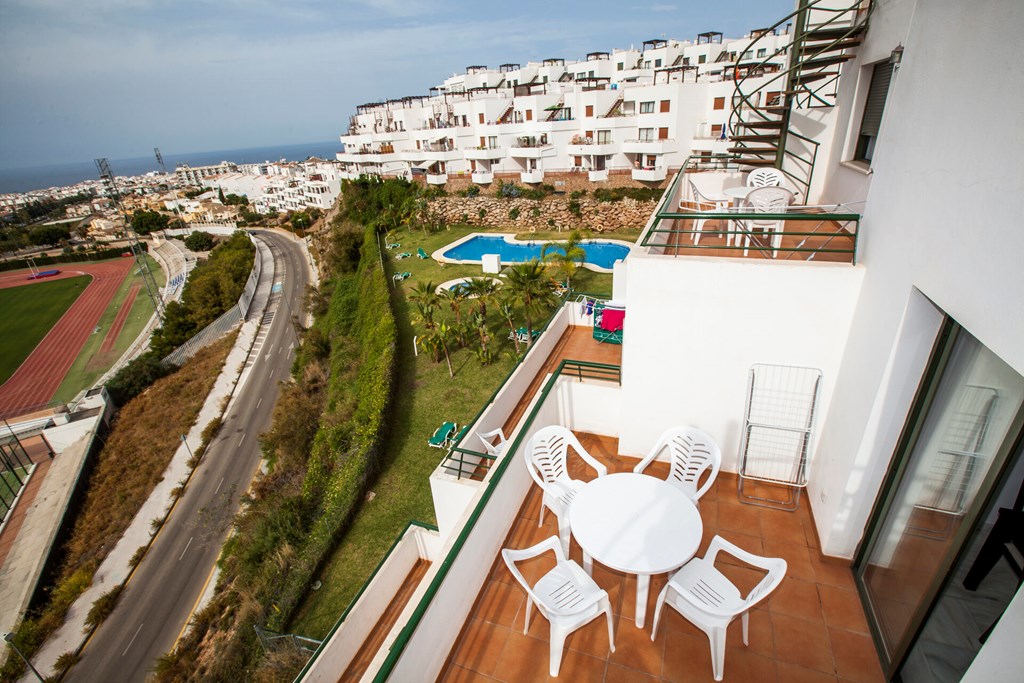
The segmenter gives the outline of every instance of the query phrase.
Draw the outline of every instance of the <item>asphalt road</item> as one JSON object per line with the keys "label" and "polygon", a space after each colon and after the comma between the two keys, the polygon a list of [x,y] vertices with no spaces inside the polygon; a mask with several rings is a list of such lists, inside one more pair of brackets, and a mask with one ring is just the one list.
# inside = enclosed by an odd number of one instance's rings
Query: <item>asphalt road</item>
{"label": "asphalt road", "polygon": [[289,239],[269,232],[255,231],[271,248],[275,258],[275,283],[282,283],[281,295],[271,294],[271,308],[277,299],[277,307],[257,358],[253,362],[252,373],[231,405],[222,430],[211,445],[178,504],[126,588],[111,616],[101,625],[83,651],[68,680],[75,681],[144,681],[158,658],[173,647],[208,582],[238,506],[241,494],[247,489],[260,461],[259,435],[269,427],[280,380],[288,378],[296,339],[290,313],[300,311],[308,277],[301,250]]}

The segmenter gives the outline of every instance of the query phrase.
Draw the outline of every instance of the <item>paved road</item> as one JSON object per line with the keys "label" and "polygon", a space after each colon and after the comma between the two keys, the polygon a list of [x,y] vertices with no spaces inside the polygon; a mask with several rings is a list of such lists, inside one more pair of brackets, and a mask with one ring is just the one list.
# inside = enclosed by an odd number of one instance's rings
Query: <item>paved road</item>
{"label": "paved road", "polygon": [[72,668],[70,681],[144,681],[157,659],[172,648],[212,573],[232,519],[260,461],[259,435],[269,427],[278,381],[287,378],[292,360],[295,336],[289,313],[300,311],[308,275],[300,249],[290,240],[274,233],[258,231],[274,253],[276,265],[275,282],[283,284],[280,294],[272,294],[264,326],[276,300],[278,305],[249,378],[233,402],[221,432],[214,440],[189,486],[111,614],[84,649],[81,661]]}

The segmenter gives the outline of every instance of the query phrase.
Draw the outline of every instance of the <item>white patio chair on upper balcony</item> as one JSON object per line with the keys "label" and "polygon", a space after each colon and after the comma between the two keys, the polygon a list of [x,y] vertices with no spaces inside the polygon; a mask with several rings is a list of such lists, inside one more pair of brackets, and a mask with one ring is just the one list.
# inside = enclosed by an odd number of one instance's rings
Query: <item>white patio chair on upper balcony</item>
{"label": "white patio chair on upper balcony", "polygon": [[[755,189],[748,194],[743,203],[743,209],[745,213],[785,213],[787,207],[791,206],[794,201],[794,193],[782,187],[767,186]],[[741,237],[744,241],[744,250],[743,255],[747,256],[752,235],[755,230],[759,230],[764,234],[773,233],[771,238],[772,258],[776,258],[781,245],[785,219],[743,219],[736,222],[744,234],[737,236],[737,246]]]}
{"label": "white patio chair on upper balcony", "polygon": [[[565,638],[571,633],[603,614],[607,617],[610,651],[615,652],[613,618],[609,597],[575,561],[567,560],[558,538],[551,537],[529,548],[520,550],[502,549],[502,557],[512,574],[527,593],[527,600],[523,634],[528,632],[531,613],[534,604],[550,624],[550,649],[549,672],[552,677],[558,677]],[[539,579],[532,588],[517,567],[517,562],[537,557],[549,551],[554,552],[556,559],[556,566]]]}
{"label": "white patio chair on upper balcony", "polygon": [[558,520],[558,531],[565,554],[569,553],[569,507],[577,492],[584,486],[585,482],[571,478],[568,472],[568,455],[570,445],[582,459],[602,477],[607,474],[607,468],[588,453],[571,431],[559,425],[550,425],[535,432],[527,443],[525,461],[530,475],[543,492],[542,503],[539,516],[539,526],[543,524],[544,508],[549,508]]}
{"label": "white patio chair on upper balcony", "polygon": [[[731,199],[727,197],[717,199],[708,196],[699,190],[691,178],[687,180],[692,196],[693,209],[702,212],[726,212],[731,204]],[[696,220],[694,224],[693,243],[698,246],[705,222],[710,219],[702,218]],[[727,229],[731,222],[726,218],[721,218],[720,223],[725,222]],[[732,233],[727,235],[727,246],[732,244]]]}
{"label": "white patio chair on upper balcony", "polygon": [[497,457],[503,452],[508,440],[500,427],[496,429],[488,432],[477,432],[478,436],[484,445],[486,452],[490,455]]}
{"label": "white patio chair on upper balcony", "polygon": [[[689,426],[681,426],[668,429],[659,438],[655,445],[641,462],[634,467],[634,473],[642,473],[664,449],[668,448],[670,469],[666,481],[676,486],[696,504],[699,500],[712,486],[720,470],[722,459],[720,448],[710,435],[699,429]],[[701,479],[707,471],[707,478],[701,484]]]}
{"label": "white patio chair on upper balcony", "polygon": [[747,178],[746,185],[750,187],[773,187],[782,186],[784,181],[784,176],[782,172],[774,168],[759,168],[750,172]]}
{"label": "white patio chair on upper balcony", "polygon": [[[667,603],[708,635],[710,645],[714,679],[721,682],[723,676],[727,627],[737,616],[741,616],[744,646],[749,644],[749,611],[767,597],[781,582],[787,570],[787,562],[780,558],[765,558],[745,551],[719,536],[714,536],[704,557],[692,559],[672,576],[658,597],[651,639],[655,639],[663,606]],[[721,550],[746,563],[765,571],[765,575],[746,597],[742,596],[738,588],[714,566],[715,559]]]}

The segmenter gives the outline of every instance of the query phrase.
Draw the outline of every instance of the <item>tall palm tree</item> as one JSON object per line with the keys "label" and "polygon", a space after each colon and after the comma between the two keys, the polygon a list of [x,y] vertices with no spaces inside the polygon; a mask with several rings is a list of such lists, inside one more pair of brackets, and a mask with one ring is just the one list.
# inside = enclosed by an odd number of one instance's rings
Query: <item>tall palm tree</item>
{"label": "tall palm tree", "polygon": [[515,332],[516,332],[514,316],[515,314],[514,302],[508,292],[505,292],[505,296],[499,300],[497,307],[498,311],[507,323],[510,329],[510,334],[514,342],[515,350],[517,358],[520,351],[518,337]]}
{"label": "tall palm tree", "polygon": [[461,306],[466,300],[466,294],[462,286],[455,286],[454,288],[442,290],[439,295],[440,300],[448,304],[455,315],[455,322],[461,322]]}
{"label": "tall palm tree", "polygon": [[466,279],[462,288],[465,295],[469,298],[475,299],[477,304],[479,314],[486,317],[487,309],[488,304],[493,297],[497,289],[496,285],[490,278],[480,277]]}
{"label": "tall palm tree", "polygon": [[572,277],[586,258],[586,252],[581,245],[582,239],[579,230],[572,230],[566,241],[556,241],[547,243],[543,246],[541,254],[542,259],[551,265],[564,276],[566,287],[570,285]]}
{"label": "tall palm tree", "polygon": [[505,284],[508,288],[513,299],[522,309],[526,324],[528,345],[532,345],[533,337],[533,320],[555,305],[557,299],[554,294],[551,281],[546,275],[544,266],[537,260],[532,260],[528,262],[514,265],[509,268]]}
{"label": "tall palm tree", "polygon": [[424,322],[425,327],[429,330],[434,327],[433,316],[440,302],[440,298],[436,291],[436,285],[431,281],[421,281],[414,286],[410,293],[409,298],[417,308]]}

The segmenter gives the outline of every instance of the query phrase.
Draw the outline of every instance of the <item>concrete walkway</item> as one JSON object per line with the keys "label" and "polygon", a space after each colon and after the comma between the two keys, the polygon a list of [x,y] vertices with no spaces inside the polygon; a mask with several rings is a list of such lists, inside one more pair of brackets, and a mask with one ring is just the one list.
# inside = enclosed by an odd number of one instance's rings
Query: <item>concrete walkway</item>
{"label": "concrete walkway", "polygon": [[[174,489],[187,481],[191,473],[188,463],[192,454],[201,444],[201,433],[210,422],[222,415],[230,398],[245,384],[247,360],[260,334],[275,276],[274,259],[269,247],[258,239],[256,243],[262,262],[262,271],[248,318],[242,325],[238,336],[212,389],[202,407],[198,417],[147,501],[143,505],[115,547],[105,559],[95,574],[92,586],[73,604],[62,627],[51,636],[33,659],[33,663],[44,676],[52,675],[58,657],[65,652],[76,651],[87,641],[86,615],[95,601],[113,588],[130,580],[132,572],[130,561],[140,547],[147,547],[158,531],[154,532],[153,520],[163,520],[172,513],[176,498],[171,494]],[[34,679],[28,675],[21,679],[29,683]]]}

